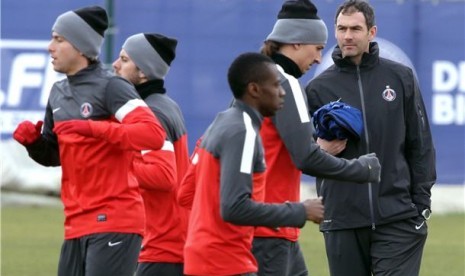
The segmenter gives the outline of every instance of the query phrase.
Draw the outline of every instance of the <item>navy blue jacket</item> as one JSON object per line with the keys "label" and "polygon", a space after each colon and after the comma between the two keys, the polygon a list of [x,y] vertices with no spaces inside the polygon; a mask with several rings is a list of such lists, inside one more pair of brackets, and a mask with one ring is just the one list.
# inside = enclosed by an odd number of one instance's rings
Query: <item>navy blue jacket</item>
{"label": "navy blue jacket", "polygon": [[313,123],[315,127],[315,135],[326,140],[331,141],[335,139],[343,140],[348,138],[359,139],[363,131],[363,121],[361,112],[358,109],[339,101],[333,101],[324,105],[314,112],[313,117]]}

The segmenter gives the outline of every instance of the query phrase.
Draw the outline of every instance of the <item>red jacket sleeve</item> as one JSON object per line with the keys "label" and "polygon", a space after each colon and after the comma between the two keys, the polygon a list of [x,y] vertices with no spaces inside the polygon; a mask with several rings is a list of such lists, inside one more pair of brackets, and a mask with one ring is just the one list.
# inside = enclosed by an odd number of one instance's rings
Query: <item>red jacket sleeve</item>
{"label": "red jacket sleeve", "polygon": [[177,200],[179,205],[186,208],[190,210],[192,207],[192,205],[195,193],[195,181],[196,177],[195,172],[196,168],[196,164],[192,163],[189,166],[187,171],[181,183],[177,193]]}
{"label": "red jacket sleeve", "polygon": [[187,169],[187,171],[180,184],[179,188],[177,192],[177,200],[179,205],[186,208],[190,210],[191,209],[195,193],[196,177],[196,165],[198,161],[198,155],[197,151],[200,145],[202,137],[197,140],[195,149],[191,157],[190,163]]}
{"label": "red jacket sleeve", "polygon": [[110,123],[107,121],[91,121],[91,127],[93,135],[96,137],[102,138],[113,144],[118,144],[119,147],[123,149],[134,150],[147,150],[149,149],[156,150],[162,147],[166,137],[166,133],[158,120],[150,109],[146,106],[141,105],[135,108],[126,114],[119,123]]}
{"label": "red jacket sleeve", "polygon": [[173,145],[170,141],[165,141],[163,148],[159,150],[153,151],[152,150],[144,151],[140,154],[136,154],[133,162],[134,172],[141,188],[148,190],[171,191],[176,189],[177,181],[176,158],[173,149]]}
{"label": "red jacket sleeve", "polygon": [[181,182],[188,169],[190,162],[190,158],[188,148],[187,135],[185,134],[175,141],[173,141],[175,155],[176,159],[177,177],[179,183]]}

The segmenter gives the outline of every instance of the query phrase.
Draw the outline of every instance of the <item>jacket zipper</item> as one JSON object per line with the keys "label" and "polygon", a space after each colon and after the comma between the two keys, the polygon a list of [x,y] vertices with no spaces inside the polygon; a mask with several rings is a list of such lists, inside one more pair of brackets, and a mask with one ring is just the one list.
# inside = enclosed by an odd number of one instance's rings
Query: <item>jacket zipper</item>
{"label": "jacket zipper", "polygon": [[[366,113],[365,106],[364,93],[361,79],[360,68],[358,64],[357,66],[357,79],[359,90],[361,102],[362,111],[364,115],[363,118],[363,122],[365,131],[364,131],[366,143],[366,150],[365,148],[367,155],[369,152],[369,140],[367,124],[365,115]],[[374,214],[373,199],[372,184],[370,181],[368,184],[368,191],[370,211],[371,221],[371,226],[372,230],[376,230],[376,226],[374,220]]]}

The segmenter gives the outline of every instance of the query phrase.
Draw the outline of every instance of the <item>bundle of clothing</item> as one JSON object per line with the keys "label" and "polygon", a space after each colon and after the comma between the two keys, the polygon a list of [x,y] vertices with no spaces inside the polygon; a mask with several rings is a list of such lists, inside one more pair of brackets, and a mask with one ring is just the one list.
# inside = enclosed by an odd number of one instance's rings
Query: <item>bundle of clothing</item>
{"label": "bundle of clothing", "polygon": [[359,140],[363,131],[363,120],[361,111],[358,109],[338,100],[329,103],[319,108],[313,115],[313,122],[315,129],[315,136],[330,141],[337,139],[341,140],[348,139],[352,139]]}

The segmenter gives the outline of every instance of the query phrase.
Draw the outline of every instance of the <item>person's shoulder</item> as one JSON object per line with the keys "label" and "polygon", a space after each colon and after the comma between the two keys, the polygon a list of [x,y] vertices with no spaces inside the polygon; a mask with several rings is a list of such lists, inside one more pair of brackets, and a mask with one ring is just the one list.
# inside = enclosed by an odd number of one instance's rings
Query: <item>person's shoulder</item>
{"label": "person's shoulder", "polygon": [[231,123],[235,121],[239,121],[239,118],[242,118],[238,109],[233,107],[230,107],[226,109],[217,113],[217,119],[220,120],[224,121],[224,123]]}
{"label": "person's shoulder", "polygon": [[[182,113],[181,109],[178,103],[173,99],[165,93],[162,94],[158,93],[154,93],[150,95],[145,99],[145,100],[149,106],[153,107],[163,113]],[[175,114],[170,114],[173,115]]]}
{"label": "person's shoulder", "polygon": [[134,85],[124,78],[121,77],[116,75],[109,75],[107,79],[107,88],[112,89],[128,89],[135,90],[135,89]]}
{"label": "person's shoulder", "polygon": [[332,76],[340,71],[336,65],[334,64],[331,65],[315,77],[315,79],[318,78],[326,78]]}
{"label": "person's shoulder", "polygon": [[108,81],[112,83],[123,84],[128,85],[128,84],[132,86],[133,86],[133,84],[129,82],[129,81],[122,77],[115,75],[111,75],[108,77]]}
{"label": "person's shoulder", "polygon": [[338,72],[337,67],[333,64],[319,74],[315,76],[310,80],[308,81],[307,85],[314,84],[321,82],[324,82],[328,80],[332,80],[334,77]]}
{"label": "person's shoulder", "polygon": [[60,87],[65,86],[69,84],[68,78],[66,77],[64,78],[59,80],[54,83],[54,86]]}
{"label": "person's shoulder", "polygon": [[110,83],[118,83],[129,84],[133,86],[129,81],[124,78],[117,75],[111,70],[107,68],[100,64],[96,67],[96,68],[94,72],[96,72],[96,77],[100,78],[102,82],[103,81],[105,80]]}
{"label": "person's shoulder", "polygon": [[174,108],[180,109],[179,108],[179,104],[171,97],[166,93],[162,94],[157,94],[161,96],[159,97],[162,98]]}
{"label": "person's shoulder", "polygon": [[129,84],[133,86],[130,82],[123,78],[117,75],[112,71],[102,66],[97,66],[94,70],[91,78],[103,84],[111,85],[116,84],[121,84],[125,85]]}
{"label": "person's shoulder", "polygon": [[403,73],[409,73],[413,71],[413,69],[399,62],[381,57],[379,59],[380,65],[381,65],[386,68],[396,72]]}
{"label": "person's shoulder", "polygon": [[233,135],[237,133],[245,131],[246,129],[244,121],[243,112],[237,108],[231,107],[217,114],[217,118],[218,124],[223,130],[222,132],[227,133]]}
{"label": "person's shoulder", "polygon": [[167,103],[169,103],[170,108],[175,111],[179,114],[179,116],[183,117],[183,112],[179,104],[172,98],[165,94],[164,94],[166,97]]}
{"label": "person's shoulder", "polygon": [[237,135],[242,135],[246,132],[246,128],[242,118],[242,114],[236,109],[232,108],[227,109],[217,113],[214,119],[208,128],[206,133],[208,133],[209,140],[212,140],[212,137],[215,137],[215,141],[219,142],[221,144],[226,143],[230,143],[236,140]]}

